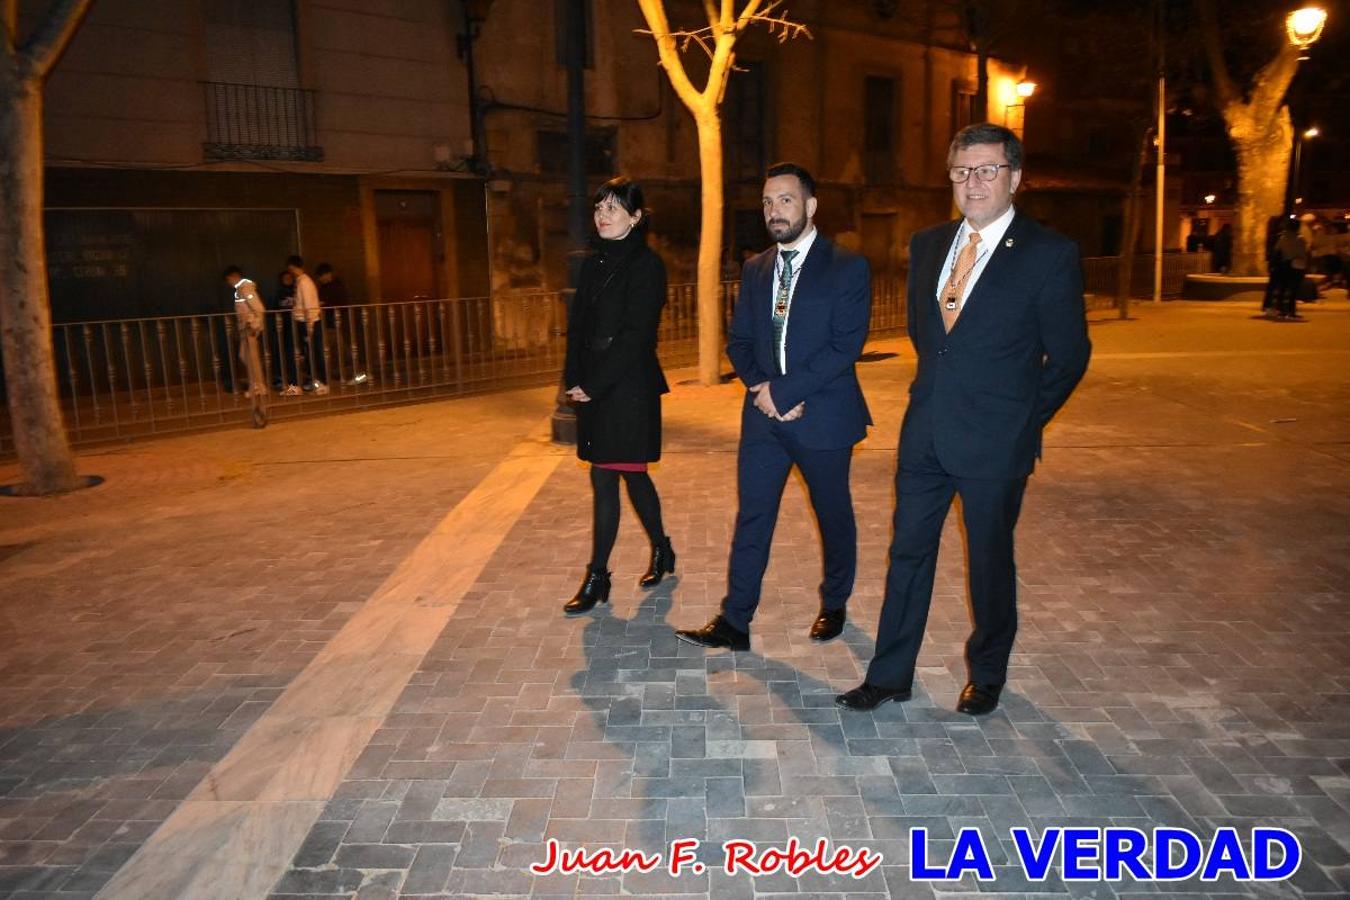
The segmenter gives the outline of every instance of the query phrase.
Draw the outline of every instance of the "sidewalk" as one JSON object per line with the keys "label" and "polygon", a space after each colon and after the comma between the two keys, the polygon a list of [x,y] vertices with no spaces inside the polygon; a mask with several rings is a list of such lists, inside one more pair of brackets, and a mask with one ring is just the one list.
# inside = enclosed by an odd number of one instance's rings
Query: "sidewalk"
{"label": "sidewalk", "polygon": [[[953,713],[967,628],[960,533],[950,517],[915,700],[867,714],[840,714],[832,695],[857,683],[871,651],[889,532],[896,437],[913,358],[903,340],[878,341],[860,370],[877,425],[854,459],[861,567],[844,640],[820,647],[808,641],[820,554],[801,485],[788,486],[750,654],[709,653],[674,641],[671,629],[705,622],[721,598],[734,506],[738,387],[677,385],[666,406],[666,455],[655,474],[679,557],[679,576],[646,595],[635,587],[647,549],[630,509],[624,512],[610,608],[569,621],[558,610],[578,584],[589,546],[586,470],[545,440],[552,390],[532,390],[148,442],[81,455],[81,472],[106,476],[105,486],[61,498],[0,500],[0,897],[245,897],[686,894],[697,896],[1114,896],[1168,890],[1194,896],[1346,896],[1350,889],[1350,726],[1346,726],[1350,558],[1350,306],[1340,294],[1294,325],[1260,321],[1246,304],[1142,303],[1129,323],[1093,314],[1094,360],[1086,381],[1052,428],[1018,528],[1022,623],[1008,694],[1000,712],[979,721]],[[1207,837],[1220,827],[1284,826],[1301,839],[1306,859],[1288,883],[1030,883],[1011,855],[1010,826],[1186,826]],[[867,877],[722,874],[717,850],[731,837],[781,844],[791,835],[871,847],[885,862]],[[565,845],[665,851],[673,839],[698,838],[706,874],[531,875],[550,837]],[[977,827],[994,854],[995,881],[911,881],[909,827],[928,827],[930,861],[946,861],[961,827]]]}

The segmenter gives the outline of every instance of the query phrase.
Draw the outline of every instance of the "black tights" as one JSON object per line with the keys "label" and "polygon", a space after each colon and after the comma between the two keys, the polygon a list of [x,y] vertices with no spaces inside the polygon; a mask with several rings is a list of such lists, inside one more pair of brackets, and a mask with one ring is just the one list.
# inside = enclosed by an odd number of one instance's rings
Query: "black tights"
{"label": "black tights", "polygon": [[592,466],[590,472],[593,495],[593,541],[591,565],[595,571],[607,571],[608,561],[617,536],[620,515],[619,484],[620,477],[626,482],[628,495],[649,538],[654,546],[663,541],[665,537],[661,514],[660,500],[653,482],[647,472],[623,472]]}

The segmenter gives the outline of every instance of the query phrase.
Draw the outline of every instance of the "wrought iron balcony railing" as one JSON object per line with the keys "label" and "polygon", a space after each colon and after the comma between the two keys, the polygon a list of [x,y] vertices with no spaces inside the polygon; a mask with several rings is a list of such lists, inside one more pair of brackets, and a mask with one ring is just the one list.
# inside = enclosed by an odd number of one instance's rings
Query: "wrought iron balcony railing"
{"label": "wrought iron balcony railing", "polygon": [[203,144],[206,159],[257,159],[317,161],[323,159],[323,150],[317,143],[315,91],[301,89],[215,82],[203,82],[208,140]]}

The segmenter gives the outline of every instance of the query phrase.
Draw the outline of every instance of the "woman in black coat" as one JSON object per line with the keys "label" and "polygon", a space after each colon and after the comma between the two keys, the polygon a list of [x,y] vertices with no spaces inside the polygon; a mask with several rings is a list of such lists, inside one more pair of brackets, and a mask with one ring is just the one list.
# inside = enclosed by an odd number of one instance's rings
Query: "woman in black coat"
{"label": "woman in black coat", "polygon": [[658,323],[666,297],[666,272],[661,260],[645,243],[646,220],[641,186],[621,176],[604,184],[595,194],[596,251],[583,262],[569,321],[564,380],[569,398],[576,404],[578,457],[591,463],[590,477],[593,493],[593,545],[583,585],[563,610],[567,615],[580,615],[608,601],[611,583],[608,560],[617,536],[619,517],[619,480],[623,481],[652,546],[649,569],[638,584],[652,588],[675,568],[675,554],[663,527],[659,496],[646,468],[661,457],[661,395],[669,391],[656,354]]}

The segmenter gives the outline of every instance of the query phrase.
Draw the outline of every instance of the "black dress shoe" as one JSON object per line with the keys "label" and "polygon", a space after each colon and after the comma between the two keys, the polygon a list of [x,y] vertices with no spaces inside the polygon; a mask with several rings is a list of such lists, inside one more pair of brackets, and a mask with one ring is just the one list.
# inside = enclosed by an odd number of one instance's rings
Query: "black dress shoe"
{"label": "black dress shoe", "polygon": [[748,651],[750,647],[749,633],[738,630],[725,621],[719,614],[700,629],[676,631],[676,637],[684,642],[708,648],[719,649],[728,649],[734,651]]}
{"label": "black dress shoe", "polygon": [[869,711],[886,702],[902,702],[910,700],[912,696],[912,688],[889,688],[873,685],[865,681],[858,687],[836,696],[835,701],[837,706],[856,711]]}
{"label": "black dress shoe", "polygon": [[960,695],[956,708],[958,712],[970,715],[982,715],[990,713],[997,708],[1003,684],[981,684],[973,682],[968,682]]}
{"label": "black dress shoe", "polygon": [[577,594],[564,607],[564,613],[569,616],[575,616],[587,613],[598,603],[607,603],[610,595],[611,581],[609,572],[596,569],[588,564],[585,578]]}
{"label": "black dress shoe", "polygon": [[670,539],[667,535],[662,542],[652,547],[649,569],[639,582],[639,586],[643,588],[650,588],[659,584],[667,573],[671,574],[675,573],[675,565],[676,557]]}
{"label": "black dress shoe", "polygon": [[838,609],[822,609],[810,629],[809,636],[812,641],[821,642],[827,642],[836,638],[841,634],[846,621],[846,608],[842,607]]}

